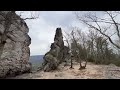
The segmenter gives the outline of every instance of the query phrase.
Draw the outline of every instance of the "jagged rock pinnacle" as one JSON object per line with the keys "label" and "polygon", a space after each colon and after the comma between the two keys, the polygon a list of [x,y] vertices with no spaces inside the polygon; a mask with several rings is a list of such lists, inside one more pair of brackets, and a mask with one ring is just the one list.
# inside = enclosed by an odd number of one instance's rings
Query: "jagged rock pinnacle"
{"label": "jagged rock pinnacle", "polygon": [[65,48],[68,48],[65,46],[64,45],[62,32],[61,28],[57,28],[56,31],[54,39],[54,43],[51,44],[51,47],[50,51],[45,54],[44,57],[43,70],[46,71],[50,71],[56,69],[60,63],[64,61],[65,57],[66,54],[64,54],[70,52],[65,50],[70,50]]}

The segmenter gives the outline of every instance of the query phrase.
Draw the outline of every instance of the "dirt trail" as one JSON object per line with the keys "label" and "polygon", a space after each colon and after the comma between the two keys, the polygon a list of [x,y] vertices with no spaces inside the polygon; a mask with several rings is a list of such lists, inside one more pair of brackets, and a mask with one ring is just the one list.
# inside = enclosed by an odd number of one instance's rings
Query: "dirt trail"
{"label": "dirt trail", "polygon": [[39,71],[35,73],[25,74],[10,78],[11,79],[119,79],[120,77],[120,67],[115,67],[117,66],[110,64],[112,65],[97,65],[90,63],[88,63],[86,69],[80,70],[79,69],[79,64],[77,63],[75,63],[73,67],[75,68],[73,69],[69,69],[70,66],[65,66],[65,67],[62,65],[60,65],[58,70],[56,70],[53,72],[47,72]]}

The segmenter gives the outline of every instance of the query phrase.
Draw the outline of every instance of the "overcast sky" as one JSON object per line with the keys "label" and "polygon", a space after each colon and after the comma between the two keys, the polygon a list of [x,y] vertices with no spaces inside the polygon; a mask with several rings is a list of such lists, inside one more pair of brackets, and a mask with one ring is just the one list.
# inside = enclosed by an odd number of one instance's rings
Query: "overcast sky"
{"label": "overcast sky", "polygon": [[[55,31],[57,27],[61,27],[63,29],[61,30],[68,31],[68,28],[72,26],[79,26],[78,22],[77,21],[73,12],[71,11],[39,11],[39,18],[34,20],[26,20],[26,22],[29,28],[29,34],[31,38],[32,42],[31,40],[31,44],[30,47],[31,55],[42,55],[46,53],[48,51],[49,51],[51,43],[53,43],[55,32]],[[27,15],[30,13],[28,12],[23,13],[26,15]]]}
{"label": "overcast sky", "polygon": [[[39,18],[37,19],[30,20],[26,20],[26,22],[29,28],[29,34],[31,38],[31,42],[30,49],[31,55],[43,55],[47,52],[49,51],[51,43],[53,43],[55,32],[55,31],[57,27],[61,27],[62,30],[68,32],[69,32],[69,27],[74,26],[80,27],[81,29],[85,30],[88,28],[82,24],[77,20],[73,11],[40,11],[35,13],[37,14],[35,15],[39,14]],[[24,18],[24,14],[26,18],[30,16],[30,12],[28,11],[26,11],[22,14]],[[103,17],[98,11],[97,14],[102,16]],[[19,13],[18,11],[17,13]]]}

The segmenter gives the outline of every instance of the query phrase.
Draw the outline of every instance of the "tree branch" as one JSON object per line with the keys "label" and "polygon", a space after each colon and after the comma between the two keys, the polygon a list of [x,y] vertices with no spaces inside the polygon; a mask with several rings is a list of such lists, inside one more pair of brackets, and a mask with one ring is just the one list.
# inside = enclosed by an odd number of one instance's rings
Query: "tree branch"
{"label": "tree branch", "polygon": [[111,43],[115,46],[120,49],[120,46],[114,43],[110,37],[104,33],[99,29],[92,25],[79,18],[80,21],[84,22],[84,23],[92,28],[93,28],[98,31],[103,35],[108,38]]}
{"label": "tree branch", "polygon": [[110,13],[106,11],[107,13],[111,18],[116,28],[117,34],[120,40],[120,34],[119,30],[118,25],[111,14]]}

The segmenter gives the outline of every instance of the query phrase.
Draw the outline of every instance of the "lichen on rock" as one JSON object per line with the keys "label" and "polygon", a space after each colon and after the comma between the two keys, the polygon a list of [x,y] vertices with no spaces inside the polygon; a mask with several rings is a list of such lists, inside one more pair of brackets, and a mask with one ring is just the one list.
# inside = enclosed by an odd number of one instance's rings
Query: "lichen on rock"
{"label": "lichen on rock", "polygon": [[43,66],[42,66],[44,71],[49,71],[57,69],[58,65],[64,61],[65,61],[66,58],[69,51],[69,49],[66,45],[65,47],[64,44],[62,32],[61,28],[57,28],[56,31],[55,38],[54,39],[54,43],[52,43],[50,49],[51,47],[50,51],[45,54],[43,58],[44,58]]}
{"label": "lichen on rock", "polygon": [[28,34],[29,29],[26,24],[24,20],[13,11],[0,11],[0,77],[2,78],[10,75],[14,75],[26,72],[30,72],[31,68],[31,64],[28,62],[30,55],[30,51],[29,46],[31,43],[31,39]]}

